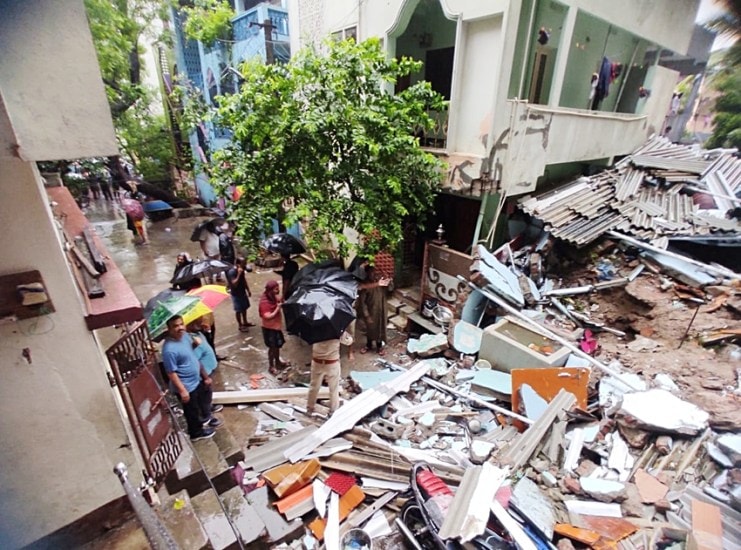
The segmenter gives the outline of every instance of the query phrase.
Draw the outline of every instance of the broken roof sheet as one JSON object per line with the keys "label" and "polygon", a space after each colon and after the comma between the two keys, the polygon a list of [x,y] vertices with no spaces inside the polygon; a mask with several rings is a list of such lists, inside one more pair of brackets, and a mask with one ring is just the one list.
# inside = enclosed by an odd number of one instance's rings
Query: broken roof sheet
{"label": "broken roof sheet", "polygon": [[[741,160],[726,152],[717,153],[683,145],[673,144],[663,137],[654,137],[632,155],[623,159],[609,170],[590,177],[582,177],[555,190],[536,196],[525,196],[519,203],[521,209],[546,224],[546,228],[556,237],[579,246],[592,242],[609,230],[619,230],[639,237],[652,239],[664,235],[671,236],[680,235],[741,234],[741,226],[737,220],[721,217],[728,211],[738,206],[740,201],[734,197],[741,188]],[[689,193],[706,193],[714,201],[715,210],[702,210]]]}

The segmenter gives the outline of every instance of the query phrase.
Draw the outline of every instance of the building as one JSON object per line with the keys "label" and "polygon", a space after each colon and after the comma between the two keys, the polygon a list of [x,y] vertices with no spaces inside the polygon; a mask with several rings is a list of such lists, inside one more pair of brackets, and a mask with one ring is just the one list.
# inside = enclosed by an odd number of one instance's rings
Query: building
{"label": "building", "polygon": [[[172,63],[166,62],[167,56],[161,53],[161,66],[164,91],[171,91],[174,83],[188,86],[209,105],[216,105],[219,95],[232,93],[238,85],[239,77],[236,69],[242,62],[256,58],[263,60],[267,63],[285,62],[290,58],[288,12],[284,0],[234,0],[231,39],[219,41],[209,45],[187,38],[183,30],[186,14],[182,9],[171,8],[171,23],[175,41]],[[210,123],[202,123],[188,138],[196,164],[207,161],[212,150],[218,149],[229,142],[230,136],[228,132]],[[209,206],[216,202],[217,197],[205,173],[196,170],[195,181],[198,196],[201,202]],[[189,3],[183,0],[181,6]]]}
{"label": "building", "polygon": [[110,522],[132,510],[113,466],[123,462],[137,484],[140,471],[160,481],[179,454],[181,443],[167,413],[163,412],[160,386],[155,382],[156,366],[140,303],[116,265],[112,262],[67,188],[44,180],[36,162],[118,155],[118,147],[83,0],[0,0],[0,151],[0,216],[5,230],[0,243],[0,351],[3,374],[0,461],[0,547],[9,549],[30,546],[47,548],[80,547],[105,531]]}
{"label": "building", "polygon": [[506,217],[509,198],[521,196],[597,166],[607,165],[614,157],[630,153],[650,135],[661,132],[678,73],[662,65],[660,51],[687,55],[699,0],[628,1],[616,3],[575,0],[507,0],[484,2],[477,0],[387,0],[383,2],[360,1],[351,5],[340,0],[293,0],[289,6],[292,49],[321,42],[326,36],[367,38],[380,37],[389,56],[409,56],[424,61],[424,70],[411,79],[424,79],[449,100],[448,112],[441,114],[436,130],[421,137],[424,145],[447,161],[448,169],[443,182],[444,200],[438,200],[428,239],[442,223],[449,246],[461,251],[470,251],[472,245],[494,234],[497,222]]}

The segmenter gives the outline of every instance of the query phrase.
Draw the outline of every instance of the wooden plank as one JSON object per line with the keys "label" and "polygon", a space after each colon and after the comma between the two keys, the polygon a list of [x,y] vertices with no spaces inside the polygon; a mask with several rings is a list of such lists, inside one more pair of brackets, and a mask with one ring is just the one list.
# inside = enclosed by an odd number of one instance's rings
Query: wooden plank
{"label": "wooden plank", "polygon": [[723,530],[720,509],[715,505],[694,499],[692,501],[692,530],[689,535],[687,548],[690,550],[723,550]]}
{"label": "wooden plank", "polygon": [[[291,398],[307,398],[309,389],[307,388],[279,388],[277,389],[239,390],[213,392],[213,403],[227,405],[247,403],[257,403],[273,401],[284,401]],[[319,390],[318,399],[329,399],[329,389],[324,387]]]}
{"label": "wooden plank", "polygon": [[569,410],[574,404],[576,400],[573,394],[569,393],[562,389],[549,405],[540,418],[519,438],[508,448],[504,455],[500,460],[502,466],[511,466],[513,470],[517,470],[526,463],[527,463],[540,442],[545,436],[555,420],[558,414],[565,410]]}
{"label": "wooden plank", "polygon": [[93,235],[90,229],[90,225],[83,228],[83,237],[90,255],[91,260],[97,271],[101,274],[107,272],[107,267],[105,263],[105,259],[97,247],[94,240]]}

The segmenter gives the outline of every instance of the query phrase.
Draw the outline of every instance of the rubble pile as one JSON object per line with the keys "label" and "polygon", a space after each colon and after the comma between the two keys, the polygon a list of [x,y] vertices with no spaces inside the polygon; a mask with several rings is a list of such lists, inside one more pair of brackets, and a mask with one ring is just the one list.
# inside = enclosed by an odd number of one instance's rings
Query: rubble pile
{"label": "rubble pile", "polygon": [[[476,245],[469,279],[460,278],[453,318],[440,333],[411,338],[395,361],[379,360],[378,372],[351,372],[343,384],[343,405],[330,417],[320,405],[318,414],[307,416],[300,389],[256,406],[260,425],[235,473],[238,481],[265,527],[254,534],[278,548],[557,548],[634,549],[663,548],[741,548],[741,350],[738,346],[741,277],[732,269],[667,250],[667,237],[738,239],[738,221],[725,217],[741,184],[741,162],[726,152],[701,152],[656,138],[611,170],[539,197],[524,199],[522,209],[541,221],[540,233],[528,243],[519,238],[493,252]],[[247,391],[215,393],[215,403],[255,403]],[[564,249],[563,242],[590,247]],[[649,244],[633,237],[656,239]]]}

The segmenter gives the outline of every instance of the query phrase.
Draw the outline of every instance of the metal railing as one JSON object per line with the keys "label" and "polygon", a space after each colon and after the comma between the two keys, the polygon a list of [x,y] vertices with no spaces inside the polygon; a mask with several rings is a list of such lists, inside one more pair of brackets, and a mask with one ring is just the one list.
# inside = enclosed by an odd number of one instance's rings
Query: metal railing
{"label": "metal railing", "polygon": [[126,466],[122,463],[118,463],[113,470],[118,477],[136,515],[153,550],[178,550],[179,547],[165,525],[149,505],[144,498],[130,483],[128,479],[128,472]]}

